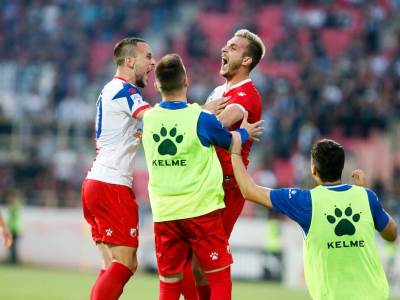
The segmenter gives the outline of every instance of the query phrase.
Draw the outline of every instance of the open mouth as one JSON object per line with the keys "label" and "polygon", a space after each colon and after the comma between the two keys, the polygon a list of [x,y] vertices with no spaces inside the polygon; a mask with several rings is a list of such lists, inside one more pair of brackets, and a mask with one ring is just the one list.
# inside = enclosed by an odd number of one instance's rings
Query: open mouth
{"label": "open mouth", "polygon": [[221,61],[221,65],[224,66],[228,63],[228,62],[227,58],[222,57]]}

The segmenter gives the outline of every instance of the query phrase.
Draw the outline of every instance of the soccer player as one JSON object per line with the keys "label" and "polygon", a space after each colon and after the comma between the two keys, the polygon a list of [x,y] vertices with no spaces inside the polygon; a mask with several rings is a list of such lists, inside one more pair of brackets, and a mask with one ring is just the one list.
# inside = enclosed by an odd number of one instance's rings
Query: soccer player
{"label": "soccer player", "polygon": [[12,245],[13,241],[13,239],[12,235],[3,218],[1,212],[0,215],[0,230],[1,230],[4,241],[4,245],[7,249],[8,248]]}
{"label": "soccer player", "polygon": [[[228,104],[218,117],[224,127],[230,130],[235,130],[239,128],[245,113],[248,113],[248,121],[252,123],[260,120],[262,111],[262,104],[260,95],[249,76],[251,72],[257,65],[265,53],[265,47],[261,39],[255,34],[245,29],[240,29],[234,35],[221,50],[221,64],[220,73],[226,80],[225,84],[216,87],[207,100],[207,102],[211,102],[222,97],[229,97]],[[233,173],[229,151],[220,147],[216,147],[218,157],[222,166],[224,179],[223,186],[225,194],[224,201],[226,206],[223,210],[222,215],[225,231],[229,239],[234,226],[243,208],[245,201],[236,183]],[[200,300],[208,300],[210,291],[206,281],[195,259],[193,265],[194,274],[196,279],[198,296]],[[243,163],[247,166],[249,162],[249,156],[252,142],[249,140],[243,145],[242,152]],[[191,274],[190,264],[185,271],[185,290],[195,289],[190,280]],[[196,298],[186,297],[187,300],[193,300]]]}
{"label": "soccer player", "polygon": [[145,110],[150,108],[149,104],[144,101],[139,88],[144,88],[148,82],[148,74],[154,69],[155,63],[151,50],[147,42],[139,38],[125,38],[117,43],[114,49],[114,60],[116,64],[116,72],[114,78],[104,86],[97,101],[96,140],[97,155],[92,167],[82,185],[82,199],[83,213],[86,220],[90,225],[93,239],[101,255],[102,261],[102,269],[92,289],[90,300],[109,300],[118,299],[123,291],[123,287],[134,273],[137,267],[136,253],[138,245],[138,208],[132,188],[133,165],[136,152],[140,144],[140,140],[134,136],[135,130],[139,124]]}
{"label": "soccer player", "polygon": [[[213,145],[215,144],[226,149],[230,147],[232,134],[224,128],[214,115],[204,111],[196,104],[188,105],[186,100],[188,85],[185,69],[180,57],[174,53],[163,57],[156,66],[156,86],[162,96],[163,101],[152,109],[145,112],[143,119],[143,134],[142,139],[149,175],[149,193],[154,222],[157,264],[160,278],[160,300],[178,300],[182,291],[182,273],[194,253],[204,271],[211,289],[211,300],[231,300],[231,288],[230,267],[232,259],[222,221],[221,210],[224,206],[222,182],[222,171]],[[244,142],[261,134],[260,121],[249,125],[245,116],[242,129],[237,129]]]}
{"label": "soccer player", "polygon": [[341,145],[332,140],[320,140],[313,145],[311,152],[311,174],[317,186],[310,190],[292,188],[275,190],[259,186],[254,183],[244,166],[241,156],[241,137],[235,134],[232,150],[232,160],[235,177],[242,193],[246,199],[268,207],[287,216],[298,223],[304,231],[304,263],[305,277],[311,297],[316,300],[343,300],[388,299],[389,293],[387,280],[377,252],[375,237],[375,228],[386,241],[394,241],[397,236],[397,224],[384,210],[376,195],[372,190],[365,188],[366,182],[364,173],[360,170],[353,171],[353,176],[357,185],[342,184],[341,177],[345,161],[345,154]]}

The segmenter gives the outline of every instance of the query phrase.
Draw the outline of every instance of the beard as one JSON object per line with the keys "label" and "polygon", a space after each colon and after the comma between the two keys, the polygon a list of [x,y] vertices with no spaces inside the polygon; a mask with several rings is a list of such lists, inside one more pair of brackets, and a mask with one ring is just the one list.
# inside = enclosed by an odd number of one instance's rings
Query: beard
{"label": "beard", "polygon": [[221,75],[227,79],[228,79],[232,78],[240,67],[242,62],[241,60],[239,61],[232,61],[228,63],[225,67],[227,67],[225,70],[223,65],[222,69],[221,67],[220,73]]}
{"label": "beard", "polygon": [[144,80],[144,75],[146,74],[141,74],[135,73],[135,79],[136,77],[135,85],[140,88],[145,88],[146,84]]}

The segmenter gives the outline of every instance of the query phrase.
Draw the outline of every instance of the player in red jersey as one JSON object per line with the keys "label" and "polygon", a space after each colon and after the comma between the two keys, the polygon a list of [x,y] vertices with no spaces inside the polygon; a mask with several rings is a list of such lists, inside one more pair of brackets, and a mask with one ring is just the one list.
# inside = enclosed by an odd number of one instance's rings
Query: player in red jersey
{"label": "player in red jersey", "polygon": [[[265,47],[261,39],[255,34],[246,29],[242,29],[237,31],[234,35],[221,50],[221,66],[220,73],[226,80],[225,84],[215,88],[208,98],[207,102],[213,101],[222,97],[229,97],[228,104],[218,117],[224,127],[230,130],[235,130],[239,128],[245,112],[248,112],[248,122],[253,123],[259,121],[262,113],[262,103],[260,95],[249,76],[251,72],[259,62],[265,53]],[[230,237],[234,226],[243,208],[245,200],[242,195],[234,177],[230,154],[227,150],[216,147],[218,156],[223,170],[224,178],[223,184],[225,195],[224,199],[226,207],[224,208],[222,213],[224,228],[228,238]],[[194,259],[193,264],[193,270],[196,280],[198,298],[201,300],[210,298],[210,289],[203,273]],[[185,271],[185,281],[184,292],[185,298],[189,300],[196,299],[189,295],[193,287],[190,283],[190,265]],[[249,156],[252,143],[248,140],[242,147],[242,156],[244,164],[247,166],[249,162]]]}
{"label": "player in red jersey", "polygon": [[148,74],[154,69],[155,63],[151,50],[146,41],[138,38],[126,38],[117,43],[114,49],[114,59],[117,67],[115,77],[106,84],[101,93],[97,102],[96,133],[96,141],[97,155],[92,167],[82,185],[82,204],[84,217],[91,227],[92,236],[102,257],[102,269],[92,289],[90,300],[114,300],[119,298],[123,291],[124,286],[136,270],[137,264],[136,253],[138,245],[138,208],[132,188],[132,183],[134,160],[140,141],[134,134],[145,110],[150,108],[149,104],[144,101],[139,88],[144,88],[148,81]]}

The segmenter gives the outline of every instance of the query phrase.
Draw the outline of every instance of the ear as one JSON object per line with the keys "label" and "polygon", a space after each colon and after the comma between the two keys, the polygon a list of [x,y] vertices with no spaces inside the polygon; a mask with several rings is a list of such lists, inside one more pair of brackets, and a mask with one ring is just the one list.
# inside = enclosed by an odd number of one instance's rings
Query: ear
{"label": "ear", "polygon": [[252,58],[248,56],[245,56],[242,61],[242,65],[247,66],[245,67],[249,67],[250,66],[252,62]]}
{"label": "ear", "polygon": [[184,81],[183,83],[184,87],[188,87],[189,85],[189,80],[187,76],[185,76]]}
{"label": "ear", "polygon": [[156,80],[155,79],[154,86],[155,90],[160,93],[161,93],[161,92],[158,81]]}
{"label": "ear", "polygon": [[135,62],[135,58],[130,56],[128,57],[126,57],[125,60],[126,65],[130,68],[134,68]]}

